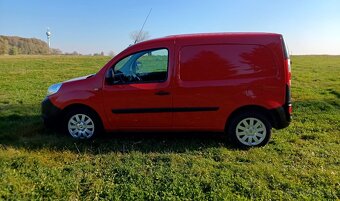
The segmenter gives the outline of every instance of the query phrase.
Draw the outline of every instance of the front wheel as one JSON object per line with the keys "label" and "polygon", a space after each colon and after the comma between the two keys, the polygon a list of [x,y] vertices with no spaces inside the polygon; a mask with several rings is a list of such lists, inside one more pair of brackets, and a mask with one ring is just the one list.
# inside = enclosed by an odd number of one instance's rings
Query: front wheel
{"label": "front wheel", "polygon": [[75,109],[69,112],[65,115],[64,124],[64,128],[65,132],[72,136],[73,138],[78,139],[90,139],[97,135],[102,130],[100,125],[101,125],[97,117],[93,113],[93,112],[89,110],[84,108],[85,109]]}
{"label": "front wheel", "polygon": [[234,144],[241,147],[250,147],[263,146],[267,144],[271,136],[271,126],[268,120],[265,116],[260,113],[251,111],[252,112],[245,112],[235,116],[231,120],[227,130],[230,137]]}

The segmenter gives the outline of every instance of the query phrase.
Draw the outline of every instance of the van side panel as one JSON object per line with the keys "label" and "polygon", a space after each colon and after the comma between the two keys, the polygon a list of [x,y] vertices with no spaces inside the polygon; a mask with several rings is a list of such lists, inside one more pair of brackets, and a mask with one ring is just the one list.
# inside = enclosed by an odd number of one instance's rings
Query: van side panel
{"label": "van side panel", "polygon": [[177,66],[176,89],[173,95],[173,102],[174,108],[215,108],[215,111],[211,110],[192,112],[178,112],[174,113],[174,128],[181,128],[185,127],[220,131],[224,129],[227,117],[238,108],[248,105],[255,105],[270,109],[281,107],[284,103],[284,92],[285,88],[283,71],[278,65],[277,59],[273,54],[271,49],[263,45],[249,44],[207,44],[201,45],[180,46],[178,55],[179,61]]}
{"label": "van side panel", "polygon": [[220,45],[211,45],[189,46],[183,47],[180,51],[180,76],[182,81],[204,81],[209,82],[218,80],[222,81],[231,79],[235,80],[252,77],[256,77],[272,75],[276,74],[277,69],[272,56],[270,50],[264,46],[256,45],[242,45],[232,44],[224,45],[218,44]]}

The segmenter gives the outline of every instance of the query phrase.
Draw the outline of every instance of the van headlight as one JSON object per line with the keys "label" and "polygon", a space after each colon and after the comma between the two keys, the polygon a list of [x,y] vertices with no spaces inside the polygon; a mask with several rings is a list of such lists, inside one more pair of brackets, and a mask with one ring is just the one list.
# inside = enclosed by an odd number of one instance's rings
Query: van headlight
{"label": "van headlight", "polygon": [[47,96],[57,93],[60,88],[61,88],[62,84],[63,83],[56,83],[58,84],[54,84],[49,87],[47,92]]}

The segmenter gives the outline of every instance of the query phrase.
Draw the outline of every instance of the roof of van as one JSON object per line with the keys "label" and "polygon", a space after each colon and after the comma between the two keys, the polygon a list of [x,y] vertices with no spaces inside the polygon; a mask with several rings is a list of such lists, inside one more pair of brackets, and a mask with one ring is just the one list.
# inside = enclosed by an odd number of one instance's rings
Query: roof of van
{"label": "roof of van", "polygon": [[281,34],[273,33],[251,32],[224,32],[220,33],[202,33],[188,34],[172,35],[164,37],[153,39],[148,40],[135,44],[136,45],[141,45],[146,44],[172,40],[180,42],[181,41],[199,41],[203,43],[210,41],[217,41],[240,42],[238,41],[247,42],[252,41],[254,42],[267,43],[271,41],[275,38],[276,39],[282,37],[282,35]]}
{"label": "roof of van", "polygon": [[277,36],[281,34],[273,33],[255,32],[221,32],[219,33],[200,33],[186,34],[172,35],[164,37],[165,38],[203,38],[208,37],[225,36],[263,36]]}

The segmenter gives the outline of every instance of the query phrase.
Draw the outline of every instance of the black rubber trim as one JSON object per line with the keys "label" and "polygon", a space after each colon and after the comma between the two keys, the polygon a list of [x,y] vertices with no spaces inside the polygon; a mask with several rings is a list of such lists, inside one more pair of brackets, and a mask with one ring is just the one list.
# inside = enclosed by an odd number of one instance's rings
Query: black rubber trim
{"label": "black rubber trim", "polygon": [[181,107],[177,108],[140,108],[122,109],[114,109],[113,108],[112,113],[119,114],[140,113],[156,113],[175,112],[199,112],[212,111],[216,111],[220,108],[218,107]]}
{"label": "black rubber trim", "polygon": [[41,109],[42,117],[46,126],[52,126],[56,124],[59,120],[59,118],[61,114],[62,110],[57,107],[52,103],[48,97],[47,97],[42,101],[41,105]]}
{"label": "black rubber trim", "polygon": [[291,116],[290,116],[287,111],[288,109],[284,104],[284,106],[269,110],[271,116],[273,121],[272,124],[272,126],[276,129],[281,129],[285,128],[289,125],[291,120]]}

